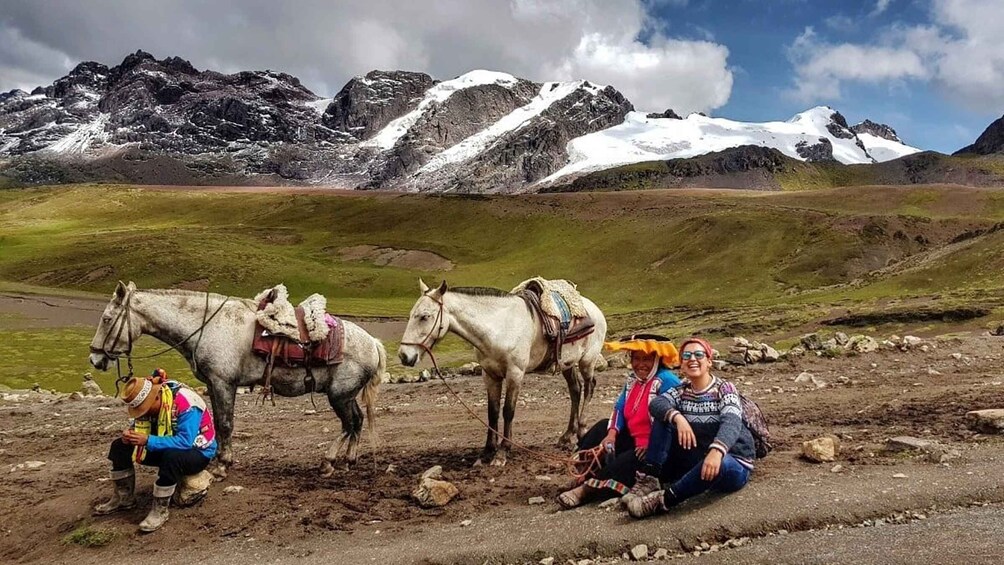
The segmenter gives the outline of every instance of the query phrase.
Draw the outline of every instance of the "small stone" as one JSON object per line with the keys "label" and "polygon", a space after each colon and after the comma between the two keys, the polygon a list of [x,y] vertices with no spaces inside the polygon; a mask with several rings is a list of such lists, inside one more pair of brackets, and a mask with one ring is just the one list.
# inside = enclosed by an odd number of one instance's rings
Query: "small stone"
{"label": "small stone", "polygon": [[746,351],[744,358],[745,362],[749,364],[758,363],[764,359],[764,355],[762,351],[758,349],[750,349]]}
{"label": "small stone", "polygon": [[957,353],[952,353],[951,356],[954,360],[961,360],[963,356],[961,353],[955,352]]}
{"label": "small stone", "polygon": [[318,413],[318,411],[313,409],[307,409],[309,410],[305,410],[303,414],[306,415],[314,415]]}
{"label": "small stone", "polygon": [[733,342],[736,347],[744,349],[748,349],[752,348],[752,343],[744,337],[738,336],[740,337],[733,337]]}
{"label": "small stone", "polygon": [[710,545],[706,542],[701,542],[699,546],[699,548],[703,551],[707,551],[710,549]]}
{"label": "small stone", "polygon": [[799,384],[803,384],[812,382],[814,375],[808,372],[803,372],[794,378],[794,382]]}
{"label": "small stone", "polygon": [[831,350],[836,349],[839,347],[835,339],[831,338],[822,342],[822,350],[826,351],[827,350]]}
{"label": "small stone", "polygon": [[764,343],[761,349],[762,353],[762,360],[765,362],[774,362],[778,361],[780,357],[780,353],[775,349]]}
{"label": "small stone", "polygon": [[921,344],[923,340],[921,338],[914,336],[908,335],[903,337],[902,342],[908,349],[917,346]]}
{"label": "small stone", "polygon": [[845,376],[837,376],[837,381],[842,384],[846,384],[850,383],[851,379],[849,377]]}
{"label": "small stone", "polygon": [[940,376],[943,374],[942,373],[933,368],[929,367],[927,370],[927,374],[933,376]]}
{"label": "small stone", "polygon": [[466,527],[471,525],[472,524],[472,520],[470,519],[466,519],[460,522],[460,524],[461,527]]}
{"label": "small stone", "polygon": [[840,464],[838,464],[834,466],[830,469],[831,474],[832,473],[838,473],[842,471],[844,467]]}
{"label": "small stone", "polygon": [[817,389],[824,388],[829,385],[826,381],[819,377],[813,376],[810,380]]}
{"label": "small stone", "polygon": [[714,359],[712,362],[714,369],[719,371],[724,370],[728,367],[729,363],[726,361],[719,359]]}
{"label": "small stone", "polygon": [[536,475],[535,478],[536,480],[549,482],[553,480],[551,476],[545,475]]}
{"label": "small stone", "polygon": [[803,442],[802,447],[802,456],[809,461],[817,463],[834,461],[839,453],[839,440],[834,436],[826,436]]}
{"label": "small stone", "polygon": [[637,561],[645,560],[648,556],[648,546],[644,544],[634,545],[630,551],[630,555],[632,560]]}
{"label": "small stone", "polygon": [[441,477],[444,469],[440,465],[436,465],[423,472],[419,479],[437,479]]}
{"label": "small stone", "polygon": [[822,341],[817,333],[812,333],[801,336],[800,340],[801,345],[807,350],[813,351],[822,349]]}
{"label": "small stone", "polygon": [[789,531],[785,529],[779,529],[777,533],[780,535],[785,535],[789,533]]}
{"label": "small stone", "polygon": [[536,496],[528,499],[528,504],[531,505],[540,505],[545,503],[546,502],[543,496]]}
{"label": "small stone", "polygon": [[931,441],[910,436],[897,436],[887,440],[885,447],[886,452],[897,452],[913,450],[926,451],[935,443]]}
{"label": "small stone", "polygon": [[241,493],[244,489],[244,487],[239,485],[232,485],[224,488],[223,491],[224,494],[237,494]]}
{"label": "small stone", "polygon": [[920,351],[925,353],[929,352],[930,348],[927,344],[924,344],[919,347]]}
{"label": "small stone", "polygon": [[835,342],[836,340],[837,345],[841,346],[845,346],[848,342],[849,338],[846,333],[842,332],[837,332],[834,336]]}
{"label": "small stone", "polygon": [[901,473],[897,473],[891,476],[894,478],[901,479],[905,479],[909,477],[905,474]]}
{"label": "small stone", "polygon": [[554,557],[547,557],[542,559],[538,562],[539,564],[540,565],[552,565],[556,562]]}
{"label": "small stone", "polygon": [[205,386],[198,386],[194,388],[194,389],[196,393],[202,396],[207,396],[208,394],[208,388]]}
{"label": "small stone", "polygon": [[69,395],[69,399],[75,401],[83,400],[85,395],[80,392],[74,392]]}
{"label": "small stone", "polygon": [[879,343],[872,337],[863,335],[857,335],[850,338],[846,346],[847,349],[860,353],[870,353],[878,350],[880,347]]}
{"label": "small stone", "polygon": [[653,556],[655,560],[664,560],[668,558],[669,553],[667,549],[663,548],[657,548]]}
{"label": "small stone", "polygon": [[609,364],[606,358],[600,355],[597,359],[594,365],[594,371],[601,372],[605,371],[609,369]]}

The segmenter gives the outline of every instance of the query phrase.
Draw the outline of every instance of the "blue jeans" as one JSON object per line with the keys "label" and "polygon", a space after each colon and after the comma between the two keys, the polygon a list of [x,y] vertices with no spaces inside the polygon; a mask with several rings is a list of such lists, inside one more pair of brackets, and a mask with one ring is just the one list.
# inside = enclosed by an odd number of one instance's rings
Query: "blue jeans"
{"label": "blue jeans", "polygon": [[655,473],[663,483],[666,491],[664,501],[667,507],[709,490],[717,492],[728,493],[740,490],[749,480],[750,470],[731,455],[724,455],[717,477],[709,482],[701,479],[701,472],[708,450],[700,447],[685,450],[677,444],[675,425],[654,420],[652,427],[646,459],[646,467],[649,473]]}

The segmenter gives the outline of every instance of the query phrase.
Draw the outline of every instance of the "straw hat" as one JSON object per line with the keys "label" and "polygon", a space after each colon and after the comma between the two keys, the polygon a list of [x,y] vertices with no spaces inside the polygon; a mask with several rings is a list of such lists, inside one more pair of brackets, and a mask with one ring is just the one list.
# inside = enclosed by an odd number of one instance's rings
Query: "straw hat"
{"label": "straw hat", "polygon": [[155,383],[151,380],[146,378],[139,378],[133,377],[125,384],[122,396],[123,401],[127,404],[127,410],[130,417],[138,418],[146,414],[156,402],[160,394],[161,384]]}
{"label": "straw hat", "polygon": [[603,346],[612,351],[636,351],[658,355],[665,367],[673,367],[679,364],[679,355],[677,349],[669,339],[663,336],[652,334],[637,334],[611,342],[605,342]]}

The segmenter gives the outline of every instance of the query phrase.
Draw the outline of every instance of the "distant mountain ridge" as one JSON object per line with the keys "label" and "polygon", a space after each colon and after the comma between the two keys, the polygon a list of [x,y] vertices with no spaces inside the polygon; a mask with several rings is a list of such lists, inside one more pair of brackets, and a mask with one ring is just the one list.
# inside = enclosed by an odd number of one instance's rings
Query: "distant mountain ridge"
{"label": "distant mountain ridge", "polygon": [[523,192],[565,183],[584,174],[637,162],[695,157],[746,145],[775,149],[795,161],[853,164],[884,162],[920,151],[902,143],[893,128],[867,120],[850,127],[839,112],[827,107],[812,108],[786,122],[746,123],[694,114],[681,118],[671,110],[654,114],[640,113],[616,88],[579,81],[538,83],[501,72],[477,70],[443,82],[418,71],[374,71],[352,79],[331,99],[320,98],[291,75],[270,71],[246,71],[228,75],[209,70],[201,71],[177,56],[161,60],[139,50],[114,67],[85,61],[48,87],[0,94],[0,176],[24,183],[99,180],[154,183],[208,184],[225,182],[318,184],[345,188],[472,192]]}

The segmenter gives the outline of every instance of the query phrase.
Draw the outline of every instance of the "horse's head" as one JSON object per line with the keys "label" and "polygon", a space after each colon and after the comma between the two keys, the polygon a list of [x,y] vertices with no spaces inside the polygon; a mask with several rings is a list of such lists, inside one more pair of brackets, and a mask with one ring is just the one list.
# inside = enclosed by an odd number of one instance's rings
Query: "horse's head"
{"label": "horse's head", "polygon": [[141,335],[141,326],[130,305],[136,286],[132,281],[126,285],[120,281],[115,290],[112,297],[103,312],[90,346],[90,363],[96,368],[103,371],[107,369],[111,361],[130,352],[132,344]]}
{"label": "horse's head", "polygon": [[430,289],[423,281],[419,280],[421,295],[414,305],[410,313],[407,326],[401,341],[398,354],[403,365],[411,367],[416,365],[425,351],[432,348],[438,340],[445,336],[449,329],[449,313],[444,306],[443,299],[448,287],[445,280],[437,289]]}

